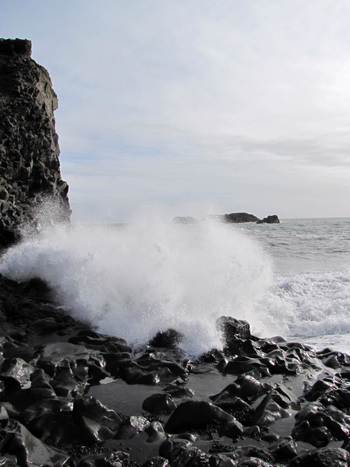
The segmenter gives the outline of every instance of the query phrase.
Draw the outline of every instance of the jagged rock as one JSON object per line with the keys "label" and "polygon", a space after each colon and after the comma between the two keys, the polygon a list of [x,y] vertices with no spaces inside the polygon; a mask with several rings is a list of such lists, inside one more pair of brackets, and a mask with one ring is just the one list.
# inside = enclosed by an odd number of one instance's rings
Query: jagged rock
{"label": "jagged rock", "polygon": [[5,359],[2,364],[0,370],[0,379],[6,383],[4,384],[22,386],[29,383],[31,375],[34,371],[36,369],[21,358],[13,358],[11,359]]}
{"label": "jagged rock", "polygon": [[31,42],[27,40],[8,40],[0,39],[0,209],[1,213],[0,224],[0,248],[7,246],[19,238],[18,224],[33,218],[33,207],[41,203],[45,197],[50,196],[56,201],[57,210],[52,215],[52,221],[69,221],[70,213],[67,183],[61,179],[60,171],[58,137],[55,131],[55,121],[53,112],[57,109],[58,103],[57,96],[52,88],[50,76],[44,68],[31,59]]}
{"label": "jagged rock", "polygon": [[290,415],[287,410],[281,407],[281,406],[275,399],[274,395],[274,391],[269,392],[265,397],[258,406],[252,418],[252,422],[257,425],[262,426],[271,424],[275,421],[281,418],[288,418]]}
{"label": "jagged rock", "polygon": [[319,402],[313,402],[304,406],[295,416],[296,422],[294,429],[293,427],[292,435],[295,440],[300,440],[308,442],[316,447],[324,447],[332,440],[341,440],[345,441],[349,438],[350,432],[350,417],[346,415],[336,408],[331,406],[325,407]]}
{"label": "jagged rock", "polygon": [[341,448],[323,448],[311,453],[307,452],[302,454],[298,456],[290,463],[290,467],[333,467],[335,466],[340,467],[348,467],[350,463],[350,456],[349,452]]}
{"label": "jagged rock", "polygon": [[292,437],[287,437],[280,439],[269,447],[269,450],[274,457],[274,458],[284,462],[289,461],[296,457],[298,453],[298,449],[297,445],[295,441]]}
{"label": "jagged rock", "polygon": [[242,339],[248,339],[251,337],[250,330],[250,326],[248,322],[244,320],[239,320],[234,318],[230,316],[222,316],[217,320],[216,325],[222,334],[225,345],[229,347],[231,341],[237,339],[237,338]]}
{"label": "jagged rock", "polygon": [[153,347],[160,348],[172,349],[176,347],[183,339],[183,335],[177,331],[173,329],[168,329],[168,330],[161,332],[159,332],[150,340],[149,345]]}
{"label": "jagged rock", "polygon": [[74,378],[78,381],[82,382],[86,382],[89,377],[98,378],[104,378],[107,374],[103,371],[105,362],[101,354],[96,351],[87,349],[85,347],[69,343],[57,343],[47,344],[39,347],[37,351],[38,361],[37,365],[57,381],[64,381],[70,378]]}
{"label": "jagged rock", "polygon": [[121,418],[112,410],[107,408],[99,401],[95,397],[87,396],[80,399],[77,399],[74,404],[74,412],[75,418],[83,428],[83,432],[88,432],[88,436],[94,440],[94,442],[101,441],[112,438],[117,432],[122,422]]}
{"label": "jagged rock", "polygon": [[13,420],[9,420],[5,426],[0,429],[1,436],[0,449],[1,456],[10,456],[21,467],[29,467],[27,465],[55,467],[67,466],[70,456],[59,450],[48,446],[34,436],[21,424],[17,421]]}

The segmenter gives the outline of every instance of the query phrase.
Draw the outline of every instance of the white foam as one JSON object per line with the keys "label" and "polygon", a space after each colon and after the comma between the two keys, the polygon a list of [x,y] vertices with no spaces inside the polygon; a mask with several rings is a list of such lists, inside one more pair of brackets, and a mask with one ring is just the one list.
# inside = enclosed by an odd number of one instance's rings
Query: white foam
{"label": "white foam", "polygon": [[339,271],[324,273],[306,273],[277,277],[275,286],[267,296],[265,304],[265,312],[271,320],[276,320],[281,334],[288,336],[300,336],[307,337],[334,334],[341,334],[350,333],[350,271]]}
{"label": "white foam", "polygon": [[174,328],[185,334],[184,350],[196,355],[215,347],[221,348],[220,336],[215,327],[215,320],[224,314],[249,320],[254,330],[263,334],[269,325],[262,314],[260,305],[273,283],[272,264],[270,259],[258,243],[231,225],[227,225],[212,221],[203,222],[195,225],[184,225],[166,222],[158,217],[137,222],[124,228],[81,226],[70,227],[58,226],[44,229],[39,236],[29,236],[20,244],[12,248],[1,258],[0,273],[20,282],[35,277],[41,277],[53,287],[62,303],[70,308],[75,317],[86,320],[96,326],[100,332],[125,338],[131,343],[144,344],[158,331]]}

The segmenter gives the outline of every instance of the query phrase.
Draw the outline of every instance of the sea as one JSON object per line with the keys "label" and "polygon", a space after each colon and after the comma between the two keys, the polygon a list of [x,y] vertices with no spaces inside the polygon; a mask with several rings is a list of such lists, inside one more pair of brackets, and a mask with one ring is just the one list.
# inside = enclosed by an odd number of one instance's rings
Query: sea
{"label": "sea", "polygon": [[0,257],[0,274],[19,282],[38,277],[46,281],[54,291],[60,306],[77,318],[90,324],[99,332],[124,338],[136,348],[142,348],[157,332],[173,328],[184,336],[180,345],[187,354],[194,357],[213,348],[222,348],[222,337],[216,325],[217,318],[224,315],[249,321],[252,334],[263,338],[279,335],[289,340],[307,343],[319,350],[327,347],[350,354],[350,218],[298,219],[282,219],[280,224],[225,224],[213,218],[206,218],[195,223],[177,223],[159,216],[145,216],[125,224],[96,225],[92,224],[43,225],[39,234],[24,231],[22,242],[8,250]]}

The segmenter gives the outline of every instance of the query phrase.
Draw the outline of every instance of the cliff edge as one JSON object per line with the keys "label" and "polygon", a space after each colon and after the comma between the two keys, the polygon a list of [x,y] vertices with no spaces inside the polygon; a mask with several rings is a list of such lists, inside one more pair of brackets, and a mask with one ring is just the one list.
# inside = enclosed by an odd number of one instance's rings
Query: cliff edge
{"label": "cliff edge", "polygon": [[68,196],[68,185],[61,177],[60,170],[58,136],[55,130],[54,110],[58,107],[57,95],[53,89],[49,74],[46,69],[36,63],[31,57],[31,41],[16,39],[0,39],[0,231],[0,247],[6,247],[20,238],[19,227],[24,222],[30,222],[33,218],[33,209],[45,199],[52,198],[58,207],[52,214],[54,221],[69,221],[71,211]]}

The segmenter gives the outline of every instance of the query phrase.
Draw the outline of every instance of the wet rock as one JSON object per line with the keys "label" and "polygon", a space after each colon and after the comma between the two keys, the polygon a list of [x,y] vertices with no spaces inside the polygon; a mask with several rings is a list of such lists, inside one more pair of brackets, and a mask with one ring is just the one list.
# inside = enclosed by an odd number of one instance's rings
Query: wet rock
{"label": "wet rock", "polygon": [[25,385],[29,383],[31,374],[34,372],[35,368],[22,359],[20,358],[15,358],[11,359],[5,359],[2,364],[0,370],[0,379],[9,385],[21,386]]}
{"label": "wet rock", "polygon": [[170,394],[166,394],[158,393],[159,394],[154,394],[145,399],[142,405],[142,409],[152,414],[157,413],[164,413],[169,414],[173,412],[177,407]]}
{"label": "wet rock", "polygon": [[142,463],[142,467],[170,467],[170,465],[167,459],[164,458],[159,456],[157,456],[150,459],[143,464]]}
{"label": "wet rock", "polygon": [[343,366],[350,366],[350,356],[344,353],[339,352],[326,348],[316,353],[317,357],[317,358],[321,359],[323,364],[328,367],[335,369],[337,369]]}
{"label": "wet rock", "polygon": [[172,349],[176,348],[179,343],[183,340],[183,335],[177,331],[173,329],[169,329],[163,332],[158,332],[155,337],[150,340],[149,345],[152,347],[159,348]]}
{"label": "wet rock", "polygon": [[256,410],[252,417],[252,422],[260,426],[270,425],[277,420],[281,418],[287,418],[291,415],[284,409],[274,400],[274,395],[271,391],[262,401],[256,409]]}
{"label": "wet rock", "polygon": [[244,431],[244,427],[243,426],[238,420],[233,417],[234,418],[230,421],[229,421],[219,428],[218,432],[220,436],[227,436],[225,437],[231,438],[235,440],[243,435]]}
{"label": "wet rock", "polygon": [[273,463],[274,459],[272,455],[267,451],[259,447],[250,445],[248,445],[235,449],[230,453],[226,455],[233,460],[237,460],[247,458],[252,458],[259,459],[265,462],[269,463]]}
{"label": "wet rock", "polygon": [[252,419],[253,409],[249,404],[238,397],[231,397],[226,399],[223,396],[213,403],[223,410],[232,415],[240,422],[244,424],[251,424],[252,422],[251,417]]}
{"label": "wet rock", "polygon": [[44,416],[50,414],[57,414],[59,413],[72,415],[74,406],[74,400],[70,398],[62,398],[56,397],[55,399],[53,398],[41,400],[38,401],[26,408],[21,414],[21,416],[27,423]]}
{"label": "wet rock", "polygon": [[177,399],[186,398],[191,398],[195,395],[194,391],[188,388],[184,387],[174,384],[164,387],[163,391],[168,393],[169,394],[174,398],[179,398]]}
{"label": "wet rock", "polygon": [[126,453],[122,451],[116,451],[111,453],[95,454],[86,456],[79,461],[76,465],[76,467],[126,467],[132,465],[130,458],[130,454]]}
{"label": "wet rock", "polygon": [[141,416],[131,416],[125,421],[123,421],[116,435],[116,439],[128,439],[132,438],[141,432],[145,431],[150,425],[150,422],[145,418]]}
{"label": "wet rock", "polygon": [[261,359],[248,357],[238,356],[238,357],[230,359],[226,365],[222,370],[223,374],[241,375],[242,374],[253,372],[256,377],[266,376],[271,376],[271,372],[267,365],[271,366],[271,362],[266,359],[263,362]]}
{"label": "wet rock", "polygon": [[93,438],[82,433],[81,427],[76,423],[72,415],[68,412],[63,412],[59,413],[47,413],[40,417],[32,421],[28,425],[28,427],[32,433],[42,441],[59,446],[64,446],[66,447],[83,443],[90,442],[94,439]]}
{"label": "wet rock", "polygon": [[298,452],[297,445],[295,441],[292,437],[288,437],[280,439],[275,443],[269,447],[269,452],[273,455],[276,460],[280,461],[285,463],[293,459],[297,456]]}
{"label": "wet rock", "polygon": [[248,339],[251,337],[250,330],[250,326],[248,322],[244,320],[239,320],[229,316],[222,316],[217,320],[216,325],[222,334],[226,346],[229,347],[231,342],[238,338],[241,339]]}
{"label": "wet rock", "polygon": [[252,417],[252,422],[260,426],[265,425],[269,425],[281,418],[288,418],[290,414],[287,409],[300,410],[300,406],[295,395],[282,384],[279,383],[267,394],[256,409]]}
{"label": "wet rock", "polygon": [[205,401],[185,401],[177,407],[170,417],[165,426],[165,431],[168,433],[180,433],[189,430],[194,429],[212,422],[216,422],[220,425],[224,425],[234,420],[234,417],[221,409],[210,403]]}
{"label": "wet rock", "polygon": [[37,365],[45,371],[45,372],[56,380],[63,381],[69,377],[76,379],[77,381],[86,382],[89,378],[102,379],[108,375],[104,370],[105,362],[101,354],[96,351],[86,349],[85,347],[64,342],[55,342],[57,343],[47,344],[40,347],[37,351],[38,360]]}
{"label": "wet rock", "polygon": [[149,372],[143,370],[140,366],[135,363],[133,363],[127,367],[120,369],[119,375],[126,383],[131,384],[157,385],[161,380],[157,371],[153,371]]}
{"label": "wet rock", "polygon": [[16,467],[17,465],[14,461],[6,457],[0,456],[0,467]]}
{"label": "wet rock", "polygon": [[63,452],[55,448],[49,447],[33,436],[23,425],[18,422],[10,419],[5,426],[0,429],[1,436],[0,449],[1,456],[9,456],[21,467],[26,467],[29,465],[56,467],[64,466],[68,465],[69,456]]}
{"label": "wet rock", "polygon": [[347,440],[350,434],[350,417],[344,414],[333,406],[325,407],[319,402],[306,404],[296,416],[296,423],[292,433],[294,439],[308,442],[316,447],[323,447],[333,440]]}
{"label": "wet rock", "polygon": [[170,358],[169,356],[159,352],[149,352],[151,353],[146,353],[137,359],[135,363],[144,371],[149,373],[156,370],[161,381],[173,381],[179,377],[185,379],[188,375],[189,371],[186,363],[182,364]]}
{"label": "wet rock", "polygon": [[103,353],[103,357],[106,363],[105,370],[112,376],[119,376],[120,370],[128,367],[132,365],[132,357],[131,353],[127,352],[122,352],[120,353]]}
{"label": "wet rock", "polygon": [[118,337],[102,335],[90,330],[83,330],[78,332],[76,336],[69,338],[68,342],[74,344],[82,344],[86,347],[90,349],[97,349],[105,353],[121,353],[125,352],[129,353],[132,351],[131,348],[124,339]]}
{"label": "wet rock", "polygon": [[160,456],[168,459],[171,466],[188,466],[190,465],[194,467],[199,465],[203,466],[209,466],[209,460],[210,456],[202,451],[191,443],[187,441],[178,439],[172,439],[165,441],[161,444],[159,452]]}
{"label": "wet rock", "polygon": [[327,375],[322,379],[317,380],[304,394],[304,399],[310,401],[317,401],[326,406],[332,405],[340,409],[350,409],[350,393],[348,385],[343,379],[333,375]]}
{"label": "wet rock", "polygon": [[243,375],[239,377],[234,382],[225,387],[223,391],[216,395],[209,397],[217,405],[220,403],[234,401],[237,397],[247,402],[254,400],[260,396],[260,395],[265,394],[271,389],[271,386],[266,385],[262,383],[252,376],[248,375]]}
{"label": "wet rock", "polygon": [[149,436],[149,437],[146,442],[153,442],[157,441],[161,439],[165,439],[167,436],[164,431],[163,425],[159,422],[157,421],[153,421],[155,422],[151,422],[149,426],[144,430]]}
{"label": "wet rock", "polygon": [[296,458],[290,463],[290,467],[335,467],[333,466],[342,467],[348,467],[350,463],[350,454],[345,450],[341,448],[323,448],[311,453],[305,453],[301,455]]}
{"label": "wet rock", "polygon": [[121,418],[113,410],[109,409],[94,397],[87,396],[80,399],[76,399],[74,403],[74,416],[81,429],[84,436],[89,442],[98,442],[105,441],[114,437],[122,423]]}

